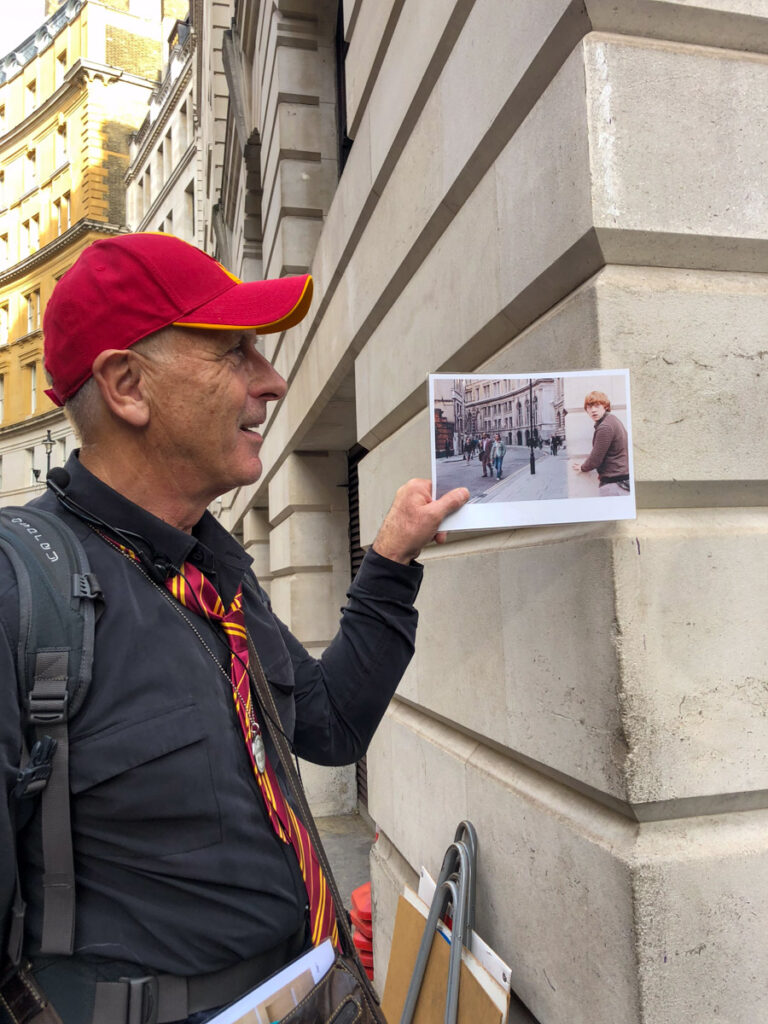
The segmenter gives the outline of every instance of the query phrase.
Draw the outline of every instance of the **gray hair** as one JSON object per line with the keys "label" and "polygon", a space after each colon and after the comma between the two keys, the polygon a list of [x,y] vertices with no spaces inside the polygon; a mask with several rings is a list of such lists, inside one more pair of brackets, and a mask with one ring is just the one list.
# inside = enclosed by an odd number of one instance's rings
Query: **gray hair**
{"label": "gray hair", "polygon": [[[103,402],[97,383],[93,377],[89,377],[74,394],[65,402],[64,411],[77,435],[84,444],[93,443],[103,408]],[[166,342],[175,330],[172,326],[153,333],[130,346],[132,351],[154,358],[164,358],[166,354]],[[51,384],[50,375],[46,373]]]}

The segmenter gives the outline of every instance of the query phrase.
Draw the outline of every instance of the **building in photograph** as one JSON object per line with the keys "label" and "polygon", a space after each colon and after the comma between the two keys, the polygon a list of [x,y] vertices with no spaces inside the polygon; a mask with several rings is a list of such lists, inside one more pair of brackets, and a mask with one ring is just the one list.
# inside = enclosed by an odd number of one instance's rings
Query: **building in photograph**
{"label": "building in photograph", "polygon": [[84,247],[99,238],[126,230],[125,184],[130,136],[142,122],[161,67],[161,35],[164,23],[170,28],[172,0],[49,0],[46,19],[37,31],[0,59],[0,459],[2,463],[1,503],[22,504],[41,490],[48,466],[62,463],[76,441],[65,417],[45,395],[41,326],[45,305],[57,279],[70,267]]}
{"label": "building in photograph", "polygon": [[435,440],[435,453],[436,457],[462,453],[465,438],[464,421],[464,382],[460,379],[451,380],[438,378],[433,382],[434,392]]}
{"label": "building in photograph", "polygon": [[486,432],[490,434],[499,432],[507,445],[526,446],[548,443],[553,436],[564,438],[563,379],[551,377],[522,380],[504,378],[485,380],[470,380],[465,383],[464,409],[464,429],[471,437]]}

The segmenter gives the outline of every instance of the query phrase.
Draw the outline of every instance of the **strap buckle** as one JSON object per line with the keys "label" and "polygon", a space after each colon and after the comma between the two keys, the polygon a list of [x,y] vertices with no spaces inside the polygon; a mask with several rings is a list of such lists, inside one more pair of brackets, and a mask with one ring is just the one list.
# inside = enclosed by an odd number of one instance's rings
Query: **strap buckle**
{"label": "strap buckle", "polygon": [[127,986],[127,995],[125,1024],[156,1024],[157,1020],[159,1003],[158,980],[156,976],[149,975],[137,978],[124,977],[119,980]]}
{"label": "strap buckle", "polygon": [[28,764],[18,772],[13,792],[16,799],[20,799],[36,794],[45,788],[51,774],[53,757],[57,746],[57,741],[49,736],[44,736],[36,741],[32,748]]}
{"label": "strap buckle", "polygon": [[28,695],[29,721],[36,725],[45,725],[59,723],[65,719],[68,700],[68,694],[66,690],[66,681],[64,679],[60,693],[42,692],[37,694],[33,688]]}
{"label": "strap buckle", "polygon": [[92,572],[72,574],[72,597],[84,599],[90,599],[94,600],[103,596],[101,588],[96,577]]}

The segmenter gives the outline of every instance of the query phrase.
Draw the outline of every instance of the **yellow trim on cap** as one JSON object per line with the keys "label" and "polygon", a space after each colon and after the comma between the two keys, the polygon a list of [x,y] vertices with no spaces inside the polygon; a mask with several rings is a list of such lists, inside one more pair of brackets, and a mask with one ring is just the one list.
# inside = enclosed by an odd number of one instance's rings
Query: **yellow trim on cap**
{"label": "yellow trim on cap", "polygon": [[238,325],[228,325],[204,323],[193,323],[184,321],[174,322],[173,325],[187,328],[225,330],[255,330],[261,333],[272,333],[292,327],[301,321],[306,314],[307,309],[301,309],[308,291],[307,302],[307,308],[311,300],[311,296],[313,283],[311,275],[307,275],[307,279],[301,294],[294,306],[282,317],[277,320],[264,324]]}
{"label": "yellow trim on cap", "polygon": [[214,261],[225,274],[230,278],[237,284],[243,284],[242,280],[240,279],[232,273],[218,261]]}

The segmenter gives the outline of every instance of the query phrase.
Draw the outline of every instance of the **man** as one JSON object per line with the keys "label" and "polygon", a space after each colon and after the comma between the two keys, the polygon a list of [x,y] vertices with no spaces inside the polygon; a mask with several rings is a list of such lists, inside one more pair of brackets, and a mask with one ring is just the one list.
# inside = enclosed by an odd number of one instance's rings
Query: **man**
{"label": "man", "polygon": [[491,461],[491,449],[492,443],[488,434],[483,432],[479,445],[479,456],[482,468],[482,474],[484,478],[487,475],[493,477],[493,469]]}
{"label": "man", "polygon": [[[248,650],[236,638],[249,633],[276,701],[282,727],[299,756],[327,765],[350,763],[361,757],[412,654],[421,568],[413,561],[447,515],[468,500],[465,488],[431,502],[429,481],[411,481],[400,489],[350,591],[338,634],[320,660],[313,659],[278,619],[249,569],[251,558],[205,509],[220,493],[257,481],[267,405],[284,397],[287,383],[257,350],[257,334],[293,327],[309,310],[312,284],[309,276],[243,284],[203,253],[170,235],[137,233],[94,243],[59,281],[44,315],[45,357],[53,401],[64,405],[83,443],[56,477],[55,489],[33,503],[63,518],[79,535],[105,598],[97,628],[91,688],[69,727],[71,815],[76,885],[74,956],[40,956],[42,873],[38,811],[17,840],[28,906],[25,945],[37,982],[67,1024],[132,1024],[144,1020],[200,1022],[330,932],[334,924],[313,894],[293,836],[281,834],[270,772],[283,774],[247,685]],[[4,557],[0,562],[0,772],[8,796],[19,768],[21,733],[15,663],[20,620],[13,573]],[[12,822],[5,799],[0,817],[0,912],[6,930],[14,876]],[[156,975],[170,975],[160,991],[160,1015],[144,1014]]]}
{"label": "man", "polygon": [[573,463],[572,467],[575,472],[587,473],[595,470],[599,475],[599,496],[623,496],[630,492],[628,445],[628,436],[623,423],[612,413],[610,400],[604,392],[594,390],[585,397],[584,405],[585,411],[595,424],[591,454],[583,464]]}
{"label": "man", "polygon": [[494,469],[498,480],[502,478],[502,466],[506,451],[506,446],[502,440],[500,434],[496,432],[494,441],[491,450],[491,476]]}

